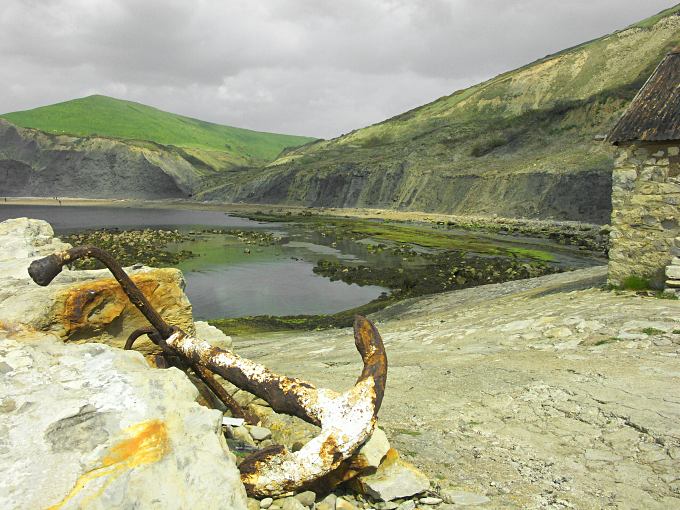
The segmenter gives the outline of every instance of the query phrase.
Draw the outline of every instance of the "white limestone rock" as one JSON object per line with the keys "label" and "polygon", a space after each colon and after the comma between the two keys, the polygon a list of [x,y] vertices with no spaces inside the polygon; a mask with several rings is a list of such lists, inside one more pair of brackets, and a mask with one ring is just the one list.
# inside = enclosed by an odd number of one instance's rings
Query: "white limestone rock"
{"label": "white limestone rock", "polygon": [[355,455],[352,461],[352,465],[362,470],[370,468],[377,468],[388,453],[390,446],[388,439],[384,431],[377,426],[369,439],[360,449]]}
{"label": "white limestone rock", "polygon": [[670,279],[676,280],[680,279],[680,265],[671,265],[666,267],[666,276]]}
{"label": "white limestone rock", "polygon": [[248,430],[253,439],[257,441],[263,441],[270,438],[272,435],[271,430],[265,427],[259,426],[248,426]]}
{"label": "white limestone rock", "polygon": [[4,473],[0,488],[0,508],[7,510],[49,507],[60,504],[63,509],[156,508],[203,508],[246,509],[246,495],[234,461],[220,434],[221,414],[195,404],[197,391],[180,371],[151,369],[138,352],[117,350],[102,344],[68,345],[53,336],[19,328],[0,330],[0,385],[2,392],[0,407],[0,471]]}
{"label": "white limestone rock", "polygon": [[357,487],[361,492],[381,501],[391,501],[398,498],[404,498],[419,494],[429,489],[429,479],[413,465],[401,459],[395,449],[390,449],[384,460],[373,474],[361,476],[355,480]]}
{"label": "white limestone rock", "polygon": [[217,328],[203,321],[197,321],[194,323],[195,329],[195,336],[205,341],[216,347],[226,350],[231,350],[233,347],[233,341],[231,337],[225,334]]}

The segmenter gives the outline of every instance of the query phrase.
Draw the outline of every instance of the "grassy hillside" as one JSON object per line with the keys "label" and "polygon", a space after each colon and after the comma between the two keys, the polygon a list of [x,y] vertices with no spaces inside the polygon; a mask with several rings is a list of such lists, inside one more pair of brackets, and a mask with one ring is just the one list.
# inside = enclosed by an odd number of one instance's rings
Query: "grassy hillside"
{"label": "grassy hillside", "polygon": [[[601,141],[666,52],[680,42],[680,5],[615,33],[563,51],[385,121],[328,141],[321,141],[285,153],[262,172],[241,174],[224,189],[241,189],[232,199],[267,202],[284,202],[334,206],[372,206],[465,213],[568,217],[606,221],[609,196],[607,180],[613,166],[613,150]],[[599,188],[587,197],[588,188],[570,177],[580,173],[590,179],[598,175]],[[560,190],[558,179],[571,178],[570,188]]]}
{"label": "grassy hillside", "polygon": [[226,157],[234,163],[249,164],[259,164],[271,161],[286,147],[296,147],[314,140],[313,138],[260,132],[211,123],[163,111],[142,104],[99,95],[82,98],[25,111],[9,113],[0,116],[21,127],[32,128],[49,133],[82,136],[96,135],[111,138],[149,141],[189,149],[197,149],[201,152],[214,153],[221,160]]}

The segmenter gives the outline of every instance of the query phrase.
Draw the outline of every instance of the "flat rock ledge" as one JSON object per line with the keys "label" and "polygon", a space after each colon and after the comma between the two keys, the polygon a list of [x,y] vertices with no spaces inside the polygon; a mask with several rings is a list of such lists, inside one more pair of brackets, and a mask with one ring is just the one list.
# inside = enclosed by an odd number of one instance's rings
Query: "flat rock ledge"
{"label": "flat rock ledge", "polygon": [[[487,509],[680,509],[680,301],[605,290],[606,267],[595,268],[450,292],[399,303],[373,316],[385,342],[390,367],[386,393],[380,413],[380,425],[402,457],[426,473],[433,483],[432,493],[417,502],[420,509],[431,495],[444,501],[427,507],[438,510],[474,505]],[[276,370],[333,388],[343,388],[353,384],[359,364],[349,330],[302,333],[277,333],[252,339],[235,339],[238,353]],[[398,508],[390,502],[374,508]],[[406,501],[397,506],[404,510],[413,503]]]}
{"label": "flat rock ledge", "polygon": [[116,349],[100,344],[65,344],[55,336],[15,327],[0,330],[0,471],[4,473],[0,488],[0,509],[65,508],[109,509],[114,508],[187,508],[246,509],[246,495],[233,458],[223,441],[220,432],[222,413],[196,404],[197,391],[184,374],[175,369],[160,370],[150,368],[140,353]]}

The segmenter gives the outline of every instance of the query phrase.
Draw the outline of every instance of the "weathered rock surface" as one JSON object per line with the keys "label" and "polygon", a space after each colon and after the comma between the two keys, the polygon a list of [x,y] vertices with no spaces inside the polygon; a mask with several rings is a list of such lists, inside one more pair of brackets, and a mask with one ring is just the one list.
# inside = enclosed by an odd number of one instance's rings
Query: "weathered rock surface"
{"label": "weathered rock surface", "polygon": [[360,470],[372,468],[378,468],[390,449],[389,441],[384,431],[377,426],[369,439],[353,457],[352,462],[353,467]]}
{"label": "weathered rock surface", "polygon": [[390,448],[385,459],[380,465],[375,473],[357,478],[354,482],[361,492],[368,495],[377,500],[386,501],[391,501],[398,498],[409,497],[427,491],[430,486],[428,478],[411,464],[401,459],[396,450]]}
{"label": "weathered rock surface", "polygon": [[246,509],[246,495],[233,459],[220,439],[221,413],[195,404],[197,391],[183,374],[176,369],[160,370],[150,368],[140,353],[123,351],[99,344],[72,345],[63,343],[53,336],[19,328],[0,330],[0,385],[2,392],[0,407],[0,469],[4,474],[0,483],[0,509],[45,508],[54,504],[59,508],[203,508]]}
{"label": "weathered rock surface", "polygon": [[199,181],[196,169],[181,150],[172,150],[159,144],[143,143],[99,137],[77,137],[66,135],[51,135],[37,130],[22,128],[0,119],[0,169],[3,175],[2,196],[61,196],[97,198],[183,198],[189,196]]}
{"label": "weathered rock surface", "polygon": [[[52,227],[45,221],[21,218],[0,222],[0,320],[8,324],[25,324],[35,329],[52,333],[64,340],[83,341],[96,336],[98,341],[119,347],[123,346],[126,338],[135,328],[148,326],[147,321],[128,300],[118,283],[111,276],[108,270],[72,271],[65,268],[48,287],[39,287],[28,277],[27,268],[32,260],[70,247],[54,238]],[[170,323],[189,331],[194,329],[190,304],[183,291],[185,283],[181,272],[175,269],[157,269],[142,267],[137,269],[126,269],[129,275],[163,317]],[[154,348],[153,343],[141,338],[138,346],[141,350]]]}
{"label": "weathered rock surface", "polygon": [[[482,508],[639,508],[663,510],[680,507],[680,404],[678,397],[680,342],[680,302],[600,290],[607,276],[603,267],[463,290],[407,301],[387,309],[374,317],[386,345],[390,368],[388,384],[379,419],[393,446],[443,488],[489,498]],[[238,353],[273,368],[334,389],[353,385],[360,366],[349,330],[260,336],[256,340],[236,339]],[[546,334],[556,328],[569,328],[571,337]]]}
{"label": "weathered rock surface", "polygon": [[203,321],[196,321],[194,324],[196,337],[208,342],[214,346],[225,350],[229,350],[233,347],[233,342],[231,337],[225,334],[217,328]]}

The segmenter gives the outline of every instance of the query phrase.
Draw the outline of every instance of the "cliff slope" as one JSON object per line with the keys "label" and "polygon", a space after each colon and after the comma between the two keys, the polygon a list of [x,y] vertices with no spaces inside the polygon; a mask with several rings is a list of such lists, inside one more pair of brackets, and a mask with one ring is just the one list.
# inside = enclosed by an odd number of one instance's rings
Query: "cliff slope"
{"label": "cliff slope", "polygon": [[67,196],[87,198],[172,198],[192,196],[209,186],[214,179],[224,173],[240,167],[262,166],[273,160],[284,148],[308,143],[312,138],[253,131],[210,123],[162,111],[142,104],[101,96],[83,98],[25,111],[0,115],[0,181],[4,196]]}
{"label": "cliff slope", "polygon": [[605,222],[609,221],[613,150],[601,140],[666,52],[680,41],[680,5],[620,31],[545,58],[393,118],[328,141],[320,141],[287,152],[261,170],[246,169],[230,174],[221,188],[215,188],[211,195],[222,200],[341,207],[374,207],[469,214],[492,214]]}

